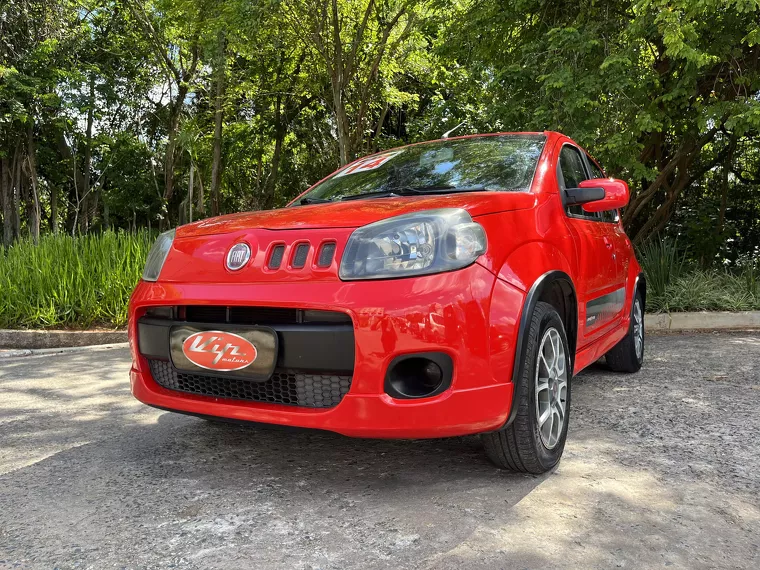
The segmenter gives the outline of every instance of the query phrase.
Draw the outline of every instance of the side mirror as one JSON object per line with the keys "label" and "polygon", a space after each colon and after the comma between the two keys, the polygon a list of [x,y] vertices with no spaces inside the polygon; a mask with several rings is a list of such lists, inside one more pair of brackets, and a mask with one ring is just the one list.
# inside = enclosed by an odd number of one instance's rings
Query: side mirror
{"label": "side mirror", "polygon": [[627,205],[629,201],[629,189],[627,183],[623,180],[608,178],[583,180],[577,188],[566,189],[567,202],[572,205],[582,205],[585,212],[597,212],[621,208]]}

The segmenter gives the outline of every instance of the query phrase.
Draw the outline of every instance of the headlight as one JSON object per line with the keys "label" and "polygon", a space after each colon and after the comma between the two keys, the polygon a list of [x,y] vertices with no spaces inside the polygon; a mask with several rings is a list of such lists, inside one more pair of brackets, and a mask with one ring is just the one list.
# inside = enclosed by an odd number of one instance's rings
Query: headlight
{"label": "headlight", "polygon": [[148,254],[146,263],[142,277],[144,281],[157,281],[158,278],[174,239],[175,235],[175,230],[170,230],[159,235],[157,239]]}
{"label": "headlight", "polygon": [[340,278],[344,280],[379,279],[431,274],[463,268],[471,264],[486,251],[487,243],[484,230],[465,210],[452,208],[422,211],[395,217],[368,225],[354,231],[349,239],[340,267]]}

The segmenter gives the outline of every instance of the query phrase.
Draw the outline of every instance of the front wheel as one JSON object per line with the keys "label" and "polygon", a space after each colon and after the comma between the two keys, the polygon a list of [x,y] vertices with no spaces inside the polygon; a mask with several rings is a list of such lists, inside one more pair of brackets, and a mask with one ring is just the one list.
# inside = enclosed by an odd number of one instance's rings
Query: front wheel
{"label": "front wheel", "polygon": [[520,378],[513,396],[513,406],[518,406],[516,416],[511,424],[499,431],[483,434],[482,438],[487,455],[497,466],[513,471],[540,474],[551,470],[559,461],[564,448],[567,434],[570,405],[570,380],[572,371],[569,347],[562,320],[553,306],[539,301],[534,309],[528,332],[528,341],[520,370]]}
{"label": "front wheel", "polygon": [[644,321],[643,300],[640,292],[636,291],[633,299],[629,329],[625,337],[605,355],[608,366],[612,371],[630,373],[637,372],[642,366],[644,354]]}

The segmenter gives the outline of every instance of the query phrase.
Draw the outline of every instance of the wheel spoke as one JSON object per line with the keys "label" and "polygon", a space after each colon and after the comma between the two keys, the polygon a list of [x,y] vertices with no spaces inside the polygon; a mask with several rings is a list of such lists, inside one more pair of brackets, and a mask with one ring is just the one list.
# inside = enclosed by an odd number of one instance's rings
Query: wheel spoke
{"label": "wheel spoke", "polygon": [[563,403],[558,399],[554,404],[554,408],[556,411],[560,422],[564,421],[564,403]]}
{"label": "wheel spoke", "polygon": [[551,415],[552,411],[551,407],[547,406],[543,411],[538,419],[539,428],[541,428],[547,420]]}
{"label": "wheel spoke", "polygon": [[547,362],[545,357],[541,351],[539,354],[539,359],[540,363],[543,363],[544,368],[547,375],[547,376],[551,374],[551,369]]}

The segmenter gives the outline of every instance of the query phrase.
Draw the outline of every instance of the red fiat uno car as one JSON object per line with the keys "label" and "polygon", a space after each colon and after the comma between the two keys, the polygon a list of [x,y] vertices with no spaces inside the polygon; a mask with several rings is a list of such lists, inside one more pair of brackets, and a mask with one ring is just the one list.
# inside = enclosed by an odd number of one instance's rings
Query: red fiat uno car
{"label": "red fiat uno car", "polygon": [[154,407],[207,417],[324,429],[351,436],[382,438],[426,438],[481,433],[488,456],[500,467],[534,473],[546,472],[559,462],[567,435],[573,375],[603,356],[614,371],[636,372],[643,360],[646,283],[617,212],[629,200],[627,183],[605,177],[602,168],[571,139],[554,132],[457,137],[407,146],[360,159],[324,179],[282,209],[222,216],[186,225],[161,235],[149,255],[143,277],[131,299],[129,328],[133,358],[131,384],[134,397]]}

